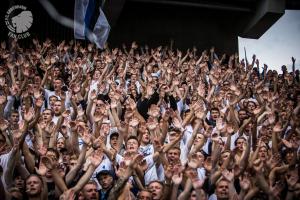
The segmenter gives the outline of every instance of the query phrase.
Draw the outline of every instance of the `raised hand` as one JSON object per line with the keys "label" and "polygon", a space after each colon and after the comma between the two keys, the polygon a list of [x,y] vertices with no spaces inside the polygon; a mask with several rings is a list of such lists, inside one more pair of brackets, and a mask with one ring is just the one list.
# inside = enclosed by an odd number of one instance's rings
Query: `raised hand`
{"label": "raised hand", "polygon": [[137,49],[138,47],[137,43],[134,41],[131,46],[132,49]]}
{"label": "raised hand", "polygon": [[293,63],[297,62],[295,61],[297,60],[293,57],[291,58]]}
{"label": "raised hand", "polygon": [[34,109],[35,108],[29,108],[29,110],[28,111],[24,113],[24,119],[26,122],[30,122],[34,117],[35,114]]}
{"label": "raised hand", "polygon": [[136,108],[136,102],[131,98],[130,98],[126,101],[128,101],[128,104],[131,110],[135,110]]}
{"label": "raised hand", "polygon": [[70,110],[66,110],[62,113],[62,117],[66,118],[70,116],[71,111]]}
{"label": "raised hand", "polygon": [[45,156],[47,152],[47,148],[43,145],[40,145],[38,149],[38,151],[41,156]]}
{"label": "raised hand", "polygon": [[287,174],[285,176],[286,181],[288,185],[288,188],[292,190],[294,189],[297,183],[299,178],[298,171],[294,169],[295,170],[293,170]]}
{"label": "raised hand", "polygon": [[138,118],[134,118],[130,120],[129,125],[129,126],[133,127],[137,127],[139,123],[139,122]]}
{"label": "raised hand", "polygon": [[44,165],[46,167],[50,170],[55,168],[56,166],[56,165],[55,161],[51,158],[47,156],[43,156],[41,159],[41,161]]}
{"label": "raised hand", "polygon": [[133,156],[129,163],[128,167],[132,169],[136,169],[136,168],[141,161],[142,163],[143,157],[141,154],[137,154]]}
{"label": "raised hand", "polygon": [[173,117],[173,121],[172,121],[175,128],[180,129],[184,128],[182,126],[182,121],[177,117]]}
{"label": "raised hand", "polygon": [[279,182],[276,182],[274,186],[270,186],[270,190],[272,194],[272,196],[279,200],[280,198],[280,194],[283,190],[284,186],[285,186],[282,181],[277,181]]}
{"label": "raised hand", "polygon": [[192,178],[192,185],[195,190],[198,190],[202,188],[205,181],[205,179],[199,179],[197,175],[193,180]]}
{"label": "raised hand", "polygon": [[84,132],[84,133],[81,138],[85,144],[89,146],[90,144],[91,146],[91,136],[88,132]]}
{"label": "raised hand", "polygon": [[282,132],[283,131],[282,127],[280,123],[276,123],[274,127],[273,126],[273,131],[277,133]]}
{"label": "raised hand", "polygon": [[232,182],[234,178],[234,174],[233,170],[231,171],[230,171],[226,169],[222,171],[222,174],[225,179],[230,182]]}
{"label": "raised hand", "polygon": [[257,108],[253,110],[253,114],[256,115],[260,113],[262,109],[263,108]]}
{"label": "raised hand", "polygon": [[112,99],[110,104],[111,108],[112,109],[118,108],[117,107],[118,102],[114,99]]}
{"label": "raised hand", "polygon": [[177,173],[179,172],[175,173],[174,173],[172,177],[172,181],[174,185],[178,185],[177,186],[181,184],[183,177],[182,173]]}
{"label": "raised hand", "polygon": [[251,183],[250,179],[248,177],[244,176],[240,176],[239,179],[239,183],[242,190],[247,191],[250,189]]}
{"label": "raised hand", "polygon": [[192,181],[196,179],[198,179],[198,175],[197,170],[189,167],[187,169],[186,167],[185,173],[188,178]]}
{"label": "raised hand", "polygon": [[218,119],[217,117],[216,123],[216,127],[219,131],[223,129],[223,120],[220,116]]}
{"label": "raised hand", "polygon": [[203,98],[205,97],[205,88],[204,84],[199,84],[198,88],[197,89],[198,95]]}
{"label": "raised hand", "polygon": [[193,154],[189,160],[188,165],[190,168],[197,169],[198,168],[200,164],[200,160],[198,159],[196,154]]}
{"label": "raised hand", "polygon": [[272,113],[268,115],[268,120],[270,124],[273,124],[274,123],[276,119],[275,120],[275,115],[276,114]]}
{"label": "raised hand", "polygon": [[293,146],[291,142],[290,142],[285,139],[281,139],[282,143],[288,148],[292,148]]}
{"label": "raised hand", "polygon": [[40,175],[41,176],[45,176],[47,171],[47,168],[43,162],[40,162],[39,167],[40,168],[36,168],[35,166],[35,169],[36,173]]}
{"label": "raised hand", "polygon": [[100,164],[102,161],[104,155],[101,149],[97,149],[90,158],[89,158],[92,165],[97,168]]}
{"label": "raised hand", "polygon": [[173,175],[173,166],[169,164],[165,166],[164,167],[164,174],[167,179],[171,179]]}
{"label": "raised hand", "polygon": [[116,174],[118,178],[120,178],[124,175],[127,168],[127,167],[124,161],[122,161],[119,166],[120,167],[116,170]]}
{"label": "raised hand", "polygon": [[41,108],[44,102],[43,97],[40,97],[36,99],[35,104],[38,108]]}
{"label": "raised hand", "polygon": [[199,110],[195,110],[195,114],[196,118],[201,119],[203,119],[205,117],[206,111],[205,113],[203,109],[197,109]]}

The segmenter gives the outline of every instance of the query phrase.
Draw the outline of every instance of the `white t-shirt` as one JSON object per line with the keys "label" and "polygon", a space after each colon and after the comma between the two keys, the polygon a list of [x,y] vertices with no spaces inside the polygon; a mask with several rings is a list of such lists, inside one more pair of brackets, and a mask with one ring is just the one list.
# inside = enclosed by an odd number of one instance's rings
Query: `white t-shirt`
{"label": "white t-shirt", "polygon": [[154,148],[152,144],[149,144],[145,146],[140,146],[138,150],[138,152],[144,156],[145,157],[149,155],[152,155],[154,152]]}
{"label": "white t-shirt", "polygon": [[102,161],[100,164],[95,170],[92,176],[94,178],[96,177],[97,173],[101,172],[99,171],[107,170],[111,170],[113,169],[112,164],[108,157],[105,154]]}
{"label": "white t-shirt", "polygon": [[11,151],[7,153],[0,156],[0,165],[2,166],[3,170],[3,175],[1,176],[1,180],[3,184],[4,189],[6,190],[8,186],[5,180],[5,172],[7,171],[8,163],[9,160],[11,156],[12,152],[12,150],[9,150]]}

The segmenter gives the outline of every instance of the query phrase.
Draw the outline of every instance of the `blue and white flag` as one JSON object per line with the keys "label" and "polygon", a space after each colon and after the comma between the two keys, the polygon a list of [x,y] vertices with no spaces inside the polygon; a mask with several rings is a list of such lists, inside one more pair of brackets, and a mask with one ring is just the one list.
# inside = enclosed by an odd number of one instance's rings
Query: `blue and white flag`
{"label": "blue and white flag", "polygon": [[93,32],[90,30],[91,24],[92,19],[95,12],[95,1],[97,0],[75,0],[74,17],[74,37],[77,39],[88,39],[92,42],[96,44],[97,47],[103,49],[104,46],[108,38],[110,30],[110,26],[100,5],[99,10],[99,15],[96,24],[94,25]]}

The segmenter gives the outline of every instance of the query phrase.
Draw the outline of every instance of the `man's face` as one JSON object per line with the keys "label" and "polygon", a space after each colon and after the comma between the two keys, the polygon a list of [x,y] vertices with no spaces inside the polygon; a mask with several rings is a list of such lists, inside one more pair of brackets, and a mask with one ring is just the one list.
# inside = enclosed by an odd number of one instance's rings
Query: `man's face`
{"label": "man's face", "polygon": [[61,110],[61,101],[57,101],[54,103],[54,107],[53,107],[55,115],[56,114],[60,114]]}
{"label": "man's face", "polygon": [[17,188],[21,190],[24,188],[24,181],[21,176],[17,176],[14,180],[14,183]]}
{"label": "man's face", "polygon": [[173,148],[175,149],[170,149],[167,154],[167,158],[169,162],[171,162],[178,161],[180,157],[180,150],[178,149]]}
{"label": "man's face", "polygon": [[102,174],[104,175],[100,175],[99,179],[99,183],[104,190],[109,189],[112,185],[113,184],[113,180],[112,176],[111,176],[107,174]]}
{"label": "man's face", "polygon": [[197,191],[193,190],[190,196],[190,199],[188,200],[197,200],[197,197],[196,192]]}
{"label": "man's face", "polygon": [[95,184],[87,183],[89,184],[86,184],[83,188],[82,193],[84,197],[85,200],[97,200],[99,199],[98,195],[99,197],[98,193],[97,188]]}
{"label": "man's face", "polygon": [[77,163],[77,160],[75,159],[71,159],[70,162],[69,167],[70,165],[71,169],[75,167]]}
{"label": "man's face", "polygon": [[11,123],[15,124],[19,122],[19,114],[17,113],[12,113],[11,116]]}
{"label": "man's face", "polygon": [[136,82],[137,78],[138,77],[134,74],[132,75],[131,76],[131,80],[134,84]]}
{"label": "man's face", "polygon": [[245,110],[242,110],[238,112],[238,116],[240,121],[242,121],[247,118],[247,114]]}
{"label": "man's face", "polygon": [[56,68],[53,69],[53,75],[54,77],[58,77],[60,73],[60,69],[56,67]]}
{"label": "man's face", "polygon": [[253,111],[256,107],[255,103],[251,102],[248,102],[247,107],[248,111],[252,113]]}
{"label": "man's face", "polygon": [[105,109],[105,105],[102,100],[97,100],[96,105],[96,107],[95,112],[99,112],[103,109]]}
{"label": "man's face", "polygon": [[265,161],[267,158],[267,148],[265,147],[261,147],[259,150],[259,154],[258,152],[260,160]]}
{"label": "man's face", "polygon": [[219,117],[219,111],[215,110],[212,110],[211,113],[212,119],[215,120]]}
{"label": "man's face", "polygon": [[49,104],[52,110],[53,108],[54,110],[54,105],[57,100],[58,100],[56,96],[53,96],[49,98]]}
{"label": "man's face", "polygon": [[153,200],[160,200],[162,198],[163,194],[163,187],[160,183],[154,182],[149,185],[149,189],[152,194]]}
{"label": "man's face", "polygon": [[39,76],[35,76],[34,79],[34,84],[39,85],[40,85],[41,81],[41,78]]}
{"label": "man's face", "polygon": [[45,110],[43,113],[42,117],[44,118],[42,119],[48,122],[51,121],[52,117],[51,112],[50,110]]}
{"label": "man's face", "polygon": [[114,135],[116,136],[112,136],[110,140],[110,143],[113,148],[116,148],[118,143],[118,136]]}
{"label": "man's face", "polygon": [[194,143],[195,144],[199,144],[200,141],[204,139],[204,136],[200,133],[198,133],[195,138]]}
{"label": "man's face", "polygon": [[236,145],[238,150],[241,151],[243,151],[243,145],[245,141],[243,141],[245,140],[241,138],[237,140],[237,145]]}
{"label": "man's face", "polygon": [[54,89],[55,91],[60,90],[61,90],[62,84],[61,80],[55,80],[54,83]]}
{"label": "man's face", "polygon": [[204,165],[205,157],[201,152],[197,152],[196,154],[197,156],[197,158],[202,166],[203,163]]}
{"label": "man's face", "polygon": [[142,137],[142,142],[146,144],[148,144],[150,141],[150,136],[148,132],[145,132]]}
{"label": "man's face", "polygon": [[139,192],[139,193],[137,197],[137,200],[152,200],[152,194],[150,192],[146,191],[143,191]]}
{"label": "man's face", "polygon": [[93,79],[98,80],[99,79],[101,74],[99,70],[96,70],[93,75]]}
{"label": "man's face", "polygon": [[285,158],[288,163],[288,164],[292,163],[294,157],[294,153],[292,152],[288,152],[285,157]]}
{"label": "man's face", "polygon": [[57,144],[57,150],[59,151],[63,148],[65,147],[65,142],[63,138],[59,138],[61,139],[58,139]]}
{"label": "man's face", "polygon": [[76,60],[77,64],[81,64],[82,62],[82,61],[81,57],[77,57]]}
{"label": "man's face", "polygon": [[133,153],[137,152],[139,145],[138,146],[138,141],[134,139],[131,139],[127,141],[127,146],[126,150],[131,153]]}
{"label": "man's face", "polygon": [[38,177],[34,176],[29,177],[26,181],[26,191],[27,195],[31,197],[35,196],[39,196],[41,193],[42,189],[42,185],[41,181]]}
{"label": "man's face", "polygon": [[223,180],[221,180],[217,185],[216,189],[216,193],[215,191],[218,200],[229,199],[229,195],[228,182]]}

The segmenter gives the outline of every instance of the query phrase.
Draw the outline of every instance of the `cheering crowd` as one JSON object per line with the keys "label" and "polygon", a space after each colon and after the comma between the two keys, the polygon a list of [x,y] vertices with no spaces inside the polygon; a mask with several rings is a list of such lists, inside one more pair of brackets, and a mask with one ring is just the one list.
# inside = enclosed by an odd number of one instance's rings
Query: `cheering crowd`
{"label": "cheering crowd", "polygon": [[0,58],[0,200],[16,199],[41,200],[51,199],[72,200],[153,200],[191,200],[296,199],[300,198],[299,162],[300,156],[300,89],[299,70],[295,70],[295,59],[292,57],[292,72],[288,71],[286,66],[282,66],[282,72],[268,69],[267,65],[261,65],[255,54],[250,61],[240,58],[236,55],[217,55],[214,48],[200,52],[195,48],[183,52],[173,49],[172,45],[151,49],[147,46],[139,47],[135,42],[129,47],[111,49],[107,47],[101,51],[91,44],[84,45],[73,41],[56,44],[48,39],[42,43],[34,38],[30,48],[23,48],[15,41],[1,43]]}

